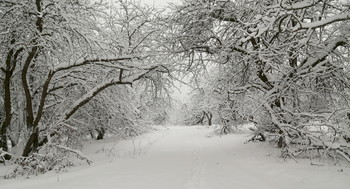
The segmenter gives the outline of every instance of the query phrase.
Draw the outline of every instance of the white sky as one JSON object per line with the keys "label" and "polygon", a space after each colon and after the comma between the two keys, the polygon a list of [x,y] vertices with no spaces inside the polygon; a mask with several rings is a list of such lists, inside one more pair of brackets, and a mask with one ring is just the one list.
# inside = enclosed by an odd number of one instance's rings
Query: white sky
{"label": "white sky", "polygon": [[176,4],[182,1],[180,0],[138,0],[142,3],[143,3],[151,5],[155,5],[157,7],[163,7],[169,4],[170,3],[174,3]]}

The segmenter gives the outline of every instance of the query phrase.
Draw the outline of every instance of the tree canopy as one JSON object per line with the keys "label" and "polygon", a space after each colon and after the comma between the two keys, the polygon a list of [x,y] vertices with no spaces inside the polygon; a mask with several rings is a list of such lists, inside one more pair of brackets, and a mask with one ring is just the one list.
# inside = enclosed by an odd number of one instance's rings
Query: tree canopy
{"label": "tree canopy", "polygon": [[[26,158],[37,155],[40,151],[71,152],[83,157],[78,150],[87,137],[102,139],[106,133],[130,136],[141,134],[145,125],[168,123],[171,109],[175,104],[171,97],[174,81],[182,77],[191,78],[189,84],[193,86],[191,102],[181,107],[181,122],[185,124],[218,124],[222,126],[220,134],[234,132],[240,124],[251,122],[255,124],[253,140],[273,140],[281,150],[283,157],[292,157],[322,150],[329,155],[344,158],[350,162],[349,144],[350,140],[349,67],[350,13],[349,4],[341,0],[269,0],[265,1],[243,0],[189,0],[163,11],[131,0],[101,1],[79,0],[72,1],[46,0],[0,0],[0,83],[0,148],[9,160],[11,153]],[[15,149],[10,153],[10,145]]]}
{"label": "tree canopy", "polygon": [[208,67],[208,62],[213,66],[209,70],[217,70],[216,80],[207,94],[215,92],[223,97],[221,103],[235,108],[232,114],[237,114],[244,119],[256,123],[256,134],[260,136],[265,135],[273,136],[278,144],[283,150],[283,156],[295,156],[302,152],[324,149],[334,152],[350,161],[347,145],[334,147],[334,144],[348,139],[349,129],[347,116],[349,111],[348,95],[349,67],[349,27],[350,11],[347,4],[342,1],[310,1],[306,0],[294,1],[279,0],[263,1],[227,1],[205,0],[192,0],[178,6],[171,17],[172,47],[174,52],[188,58],[187,69],[192,70]]}

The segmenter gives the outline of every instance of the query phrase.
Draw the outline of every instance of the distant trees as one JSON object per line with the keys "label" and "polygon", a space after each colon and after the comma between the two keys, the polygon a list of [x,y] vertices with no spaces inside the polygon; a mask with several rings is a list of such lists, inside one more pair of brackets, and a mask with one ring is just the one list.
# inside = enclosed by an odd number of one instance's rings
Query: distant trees
{"label": "distant trees", "polygon": [[197,85],[193,90],[191,93],[191,97],[189,102],[187,102],[187,104],[188,112],[185,112],[185,119],[183,123],[183,124],[190,125],[206,125],[210,126],[218,122],[215,118],[218,114],[217,113],[217,109],[219,101],[215,97],[212,92],[212,87],[210,78],[206,78],[206,81],[202,82],[198,82],[194,85]]}
{"label": "distant trees", "polygon": [[[143,105],[140,109],[141,113],[140,116],[146,121],[151,122],[156,125],[162,125],[168,123],[169,119],[169,113],[171,108],[173,104],[170,90],[172,86],[172,77],[168,68],[163,67],[163,70],[158,73],[152,78],[138,82],[137,85],[140,86],[137,96],[140,105]],[[169,61],[168,59],[164,61]]]}
{"label": "distant trees", "polygon": [[[176,8],[171,16],[172,30],[173,51],[186,57],[189,62],[186,66],[188,70],[206,67],[208,62],[213,63],[210,69],[215,70],[222,65],[231,68],[232,74],[226,74],[233,79],[227,84],[220,82],[226,89],[229,95],[240,97],[242,101],[250,102],[248,109],[238,109],[239,113],[256,123],[257,128],[256,135],[267,135],[275,139],[278,146],[282,148],[283,156],[296,156],[303,152],[315,152],[322,150],[329,154],[334,153],[350,161],[349,148],[344,144],[344,138],[348,137],[349,130],[347,114],[350,110],[348,101],[349,87],[348,60],[349,62],[349,28],[350,10],[344,2],[335,0],[317,1],[300,0],[296,1],[277,0],[263,1],[240,1],[192,0]],[[220,71],[217,78],[221,77]]]}
{"label": "distant trees", "polygon": [[[48,143],[52,146],[59,146],[64,143],[66,151],[69,146],[69,139],[76,140],[96,131],[100,139],[106,131],[117,131],[119,127],[128,127],[134,125],[139,118],[140,110],[136,103],[136,81],[151,79],[157,75],[167,72],[162,56],[156,58],[160,32],[160,27],[155,24],[159,15],[153,8],[143,7],[132,1],[118,1],[111,4],[86,0],[72,1],[38,0],[16,0],[12,1],[0,0],[0,50],[1,64],[0,79],[1,83],[0,92],[1,118],[0,147],[5,151],[9,151],[7,143],[10,139],[16,141],[23,140],[22,148],[18,143],[13,145],[22,150],[21,155],[25,157],[37,152],[44,145]],[[72,141],[72,148],[79,143]]]}
{"label": "distant trees", "polygon": [[237,79],[235,67],[232,65],[224,65],[212,66],[208,69],[206,74],[196,78],[194,84],[195,87],[191,93],[191,100],[187,102],[188,112],[185,113],[187,118],[184,124],[194,125],[199,124],[206,124],[210,125],[214,124],[218,124],[222,126],[217,132],[220,134],[226,134],[232,132],[237,131],[237,126],[244,122],[242,121],[247,121],[249,118],[245,112],[249,109],[249,105],[245,104],[247,99],[243,98],[244,95],[231,93],[230,89],[234,84]]}

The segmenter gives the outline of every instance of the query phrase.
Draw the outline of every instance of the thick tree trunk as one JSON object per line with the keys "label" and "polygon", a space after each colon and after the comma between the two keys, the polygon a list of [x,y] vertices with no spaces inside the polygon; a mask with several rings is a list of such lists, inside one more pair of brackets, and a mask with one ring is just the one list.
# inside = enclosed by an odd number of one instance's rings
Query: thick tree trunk
{"label": "thick tree trunk", "polygon": [[[39,146],[39,130],[38,125],[42,115],[42,109],[40,106],[44,106],[41,103],[38,110],[38,115],[35,117],[33,109],[34,108],[33,103],[33,99],[27,77],[29,66],[35,61],[40,50],[39,46],[33,46],[29,52],[27,57],[24,62],[21,74],[21,79],[26,101],[26,118],[27,130],[32,131],[27,141],[24,149],[22,155],[25,157],[29,156],[31,153],[36,152]],[[43,17],[37,15],[35,24],[38,33],[41,34],[43,31]],[[40,13],[42,12],[42,0],[35,0],[36,11]],[[41,101],[44,100],[44,102],[46,97],[45,93],[47,93],[47,89],[43,88],[43,93],[41,97]],[[49,73],[49,76],[53,74]],[[35,43],[37,41],[34,41],[34,45]]]}
{"label": "thick tree trunk", "polygon": [[26,104],[26,110],[25,108],[26,114],[26,124],[28,131],[32,131],[26,144],[22,155],[26,157],[33,151],[37,151],[35,150],[33,145],[35,141],[39,140],[34,138],[39,135],[36,133],[38,129],[34,123],[33,101],[32,95],[30,90],[30,86],[29,86],[27,77],[28,69],[38,50],[38,47],[33,47],[28,56],[23,67],[21,75],[22,84],[25,96]]}
{"label": "thick tree trunk", "polygon": [[[10,126],[12,118],[12,114],[11,89],[10,82],[11,84],[11,79],[14,70],[17,57],[21,50],[20,50],[15,53],[13,49],[11,49],[8,53],[7,55],[5,65],[6,63],[6,68],[1,68],[1,72],[2,70],[5,74],[5,77],[3,81],[3,87],[4,93],[3,97],[4,107],[5,116],[3,122],[1,123],[0,134],[1,139],[0,144],[0,148],[2,148],[2,150],[7,152],[8,150],[7,139],[8,141],[7,133],[8,129]],[[16,41],[12,40],[11,42],[12,44]],[[10,64],[13,63],[13,65]]]}
{"label": "thick tree trunk", "polygon": [[10,82],[10,78],[11,76],[8,70],[5,75],[6,75],[4,81],[4,105],[5,117],[1,125],[1,131],[0,129],[1,136],[0,149],[1,147],[4,151],[8,151],[7,140],[7,131],[11,123],[12,116],[11,109],[12,109],[11,105],[11,101]]}
{"label": "thick tree trunk", "polygon": [[39,146],[39,134],[38,127],[33,127],[34,129],[31,134],[28,140],[27,141],[27,142],[23,151],[22,156],[27,157],[32,153],[37,151]]}

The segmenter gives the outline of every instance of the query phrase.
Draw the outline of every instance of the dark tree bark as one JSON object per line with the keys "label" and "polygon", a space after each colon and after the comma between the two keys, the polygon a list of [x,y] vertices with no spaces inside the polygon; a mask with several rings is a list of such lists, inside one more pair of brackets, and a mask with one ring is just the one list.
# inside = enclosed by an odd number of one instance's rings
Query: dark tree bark
{"label": "dark tree bark", "polygon": [[213,116],[211,112],[206,112],[205,114],[208,121],[208,125],[211,126],[212,124],[212,118]]}
{"label": "dark tree bark", "polygon": [[[5,112],[4,118],[1,124],[0,133],[0,148],[7,152],[8,151],[8,147],[7,143],[8,139],[8,135],[7,132],[11,124],[12,116],[12,111],[11,90],[11,80],[17,63],[17,59],[19,55],[23,50],[23,48],[21,48],[16,51],[14,49],[10,49],[7,55],[5,62],[6,67],[5,68],[1,68],[1,71],[5,73],[5,77],[3,81],[3,87],[4,93],[3,97],[4,107],[4,114]],[[11,40],[11,44],[15,44],[15,40]]]}
{"label": "dark tree bark", "polygon": [[100,140],[104,139],[105,132],[106,132],[105,128],[101,127],[101,128],[95,130],[99,133],[98,134],[96,140]]}
{"label": "dark tree bark", "polygon": [[32,153],[35,152],[37,152],[39,145],[39,134],[38,127],[35,127],[26,143],[25,147],[23,151],[22,156],[27,157]]}
{"label": "dark tree bark", "polygon": [[0,146],[4,151],[8,151],[7,140],[7,130],[10,125],[12,117],[12,115],[11,92],[10,85],[12,73],[11,72],[11,61],[13,54],[13,50],[11,49],[8,54],[6,60],[6,67],[4,70],[2,67],[2,71],[5,73],[5,77],[3,83],[4,94],[3,98],[4,104],[4,108],[5,116],[3,121],[1,125],[1,131],[0,129],[1,137]]}
{"label": "dark tree bark", "polygon": [[[31,132],[23,150],[22,156],[26,157],[30,155],[31,152],[35,152],[39,146],[39,132],[38,125],[40,118],[37,117],[41,117],[41,113],[39,111],[36,119],[33,110],[33,97],[30,90],[30,86],[29,85],[27,76],[30,65],[35,61],[36,57],[40,50],[40,48],[36,45],[36,41],[34,39],[33,44],[34,42],[34,47],[32,47],[28,54],[27,58],[25,60],[21,74],[21,79],[25,96],[26,102],[26,119],[27,129]],[[37,14],[36,21],[36,26],[38,34],[41,34],[43,30],[43,17],[38,15]],[[42,4],[41,0],[36,0],[35,2],[36,6],[36,11],[39,13],[43,12],[42,11]]]}

